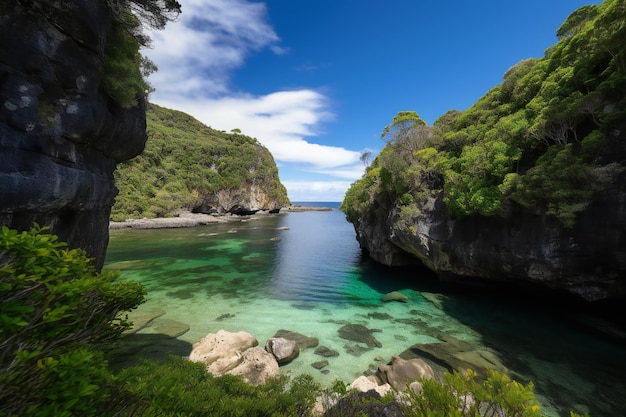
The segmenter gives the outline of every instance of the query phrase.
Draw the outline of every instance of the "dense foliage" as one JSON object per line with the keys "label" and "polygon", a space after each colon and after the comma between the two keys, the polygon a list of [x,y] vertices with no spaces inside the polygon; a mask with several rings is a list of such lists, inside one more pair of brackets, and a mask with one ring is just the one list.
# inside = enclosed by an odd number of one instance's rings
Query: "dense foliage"
{"label": "dense foliage", "polygon": [[108,271],[98,273],[82,249],[65,249],[66,244],[36,225],[30,232],[20,232],[4,227],[0,230],[0,297],[2,304],[0,315],[0,415],[48,416],[96,415],[110,399],[109,392],[113,379],[102,352],[112,346],[130,325],[120,313],[134,308],[143,301],[144,291],[138,283],[116,281],[119,274]]}
{"label": "dense foliage", "polygon": [[293,417],[309,415],[320,387],[308,375],[296,376],[290,381],[284,377],[278,378],[258,386],[253,386],[243,381],[240,377],[229,375],[214,377],[207,372],[205,365],[172,356],[166,362],[158,364],[150,361],[126,369],[120,373],[119,378],[123,382],[120,388],[126,395],[130,394],[134,401],[130,410],[137,415],[171,417],[179,416],[232,417],[240,416]]}
{"label": "dense foliage", "polygon": [[120,192],[112,209],[112,219],[117,221],[134,218],[171,216],[178,209],[191,209],[202,196],[224,190],[240,188],[245,182],[263,184],[268,193],[268,198],[289,205],[285,187],[280,182],[276,165],[270,152],[255,139],[238,133],[227,133],[215,130],[201,123],[185,113],[150,104],[147,115],[149,137],[144,152],[139,156],[118,166],[114,176]]}
{"label": "dense foliage", "polygon": [[573,225],[576,214],[588,204],[594,191],[601,189],[621,168],[614,166],[598,171],[607,135],[626,125],[626,4],[619,0],[605,0],[602,4],[583,7],[572,14],[557,31],[559,42],[547,50],[543,58],[525,60],[505,72],[503,83],[495,87],[465,111],[448,111],[431,126],[426,126],[415,112],[401,112],[383,132],[383,137],[388,143],[369,168],[363,178],[354,183],[347,193],[342,208],[350,221],[356,221],[370,208],[399,205],[407,218],[417,214],[425,196],[442,193],[449,212],[456,218],[471,215],[492,215],[514,205],[528,211],[557,217],[567,226]]}

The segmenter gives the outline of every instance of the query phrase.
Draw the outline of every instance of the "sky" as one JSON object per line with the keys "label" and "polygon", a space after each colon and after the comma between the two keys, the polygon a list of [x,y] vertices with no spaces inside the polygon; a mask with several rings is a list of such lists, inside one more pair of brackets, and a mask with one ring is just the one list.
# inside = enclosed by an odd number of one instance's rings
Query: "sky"
{"label": "sky", "polygon": [[385,145],[380,134],[399,111],[416,111],[429,126],[446,111],[467,109],[490,89],[501,83],[503,74],[522,59],[543,57],[544,50],[557,42],[556,31],[570,13],[582,6],[601,2],[574,0],[358,0],[270,0],[265,2],[242,0],[180,0],[182,12],[177,21],[168,23],[164,30],[149,32],[153,40],[151,48],[141,51],[158,65],[158,71],[147,79],[156,90],[149,98],[152,103],[188,113],[212,128],[229,132],[234,129],[255,138],[271,151],[278,167],[280,177],[292,202],[341,201],[350,185],[364,174],[365,166],[359,157],[368,150],[374,157]]}

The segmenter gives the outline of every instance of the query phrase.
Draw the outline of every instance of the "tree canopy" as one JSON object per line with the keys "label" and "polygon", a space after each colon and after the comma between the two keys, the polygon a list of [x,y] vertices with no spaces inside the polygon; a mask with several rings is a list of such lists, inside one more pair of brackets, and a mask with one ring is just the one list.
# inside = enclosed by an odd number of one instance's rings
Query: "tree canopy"
{"label": "tree canopy", "polygon": [[592,194],[611,181],[593,174],[594,168],[604,163],[601,157],[608,135],[623,128],[626,121],[626,6],[621,0],[606,0],[600,5],[585,6],[572,13],[557,31],[558,43],[546,50],[543,58],[523,60],[505,73],[503,82],[493,88],[465,111],[451,110],[439,118],[432,127],[426,126],[415,112],[401,111],[384,130],[382,136],[388,143],[364,174],[348,191],[342,207],[350,219],[357,219],[376,202],[383,205],[398,204],[407,212],[417,213],[420,199],[429,194],[440,193],[451,215],[457,218],[472,215],[493,215],[512,204],[532,212],[556,217],[569,227],[573,224],[577,213],[589,203]]}

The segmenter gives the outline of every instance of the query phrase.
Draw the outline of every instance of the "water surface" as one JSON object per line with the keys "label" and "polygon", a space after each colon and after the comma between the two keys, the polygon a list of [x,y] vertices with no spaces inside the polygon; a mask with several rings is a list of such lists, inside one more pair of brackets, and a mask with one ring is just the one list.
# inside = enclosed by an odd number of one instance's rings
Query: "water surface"
{"label": "water surface", "polygon": [[[122,278],[139,281],[148,289],[148,301],[139,308],[139,312],[155,312],[159,317],[135,336],[135,341],[144,340],[134,350],[144,352],[164,347],[177,354],[188,355],[191,344],[219,330],[251,332],[262,344],[282,328],[320,339],[318,343],[338,352],[340,356],[322,357],[307,349],[293,362],[280,368],[283,374],[309,373],[326,387],[338,379],[348,383],[414,345],[443,346],[458,359],[497,364],[521,382],[533,381],[544,412],[551,416],[568,416],[570,408],[580,413],[590,411],[592,416],[626,416],[626,350],[622,344],[602,337],[564,315],[533,307],[531,303],[519,303],[471,294],[450,293],[436,283],[426,270],[385,268],[362,258],[352,225],[347,222],[335,203],[320,203],[336,210],[285,213],[254,220],[178,229],[112,230],[106,263],[108,267],[123,270]],[[367,327],[383,347],[374,347],[341,338],[337,330],[347,324],[359,324]],[[400,291],[409,297],[409,303],[383,303],[380,298],[389,291]],[[190,328],[175,339],[159,337],[161,333],[175,331]],[[326,359],[329,365],[319,370],[310,365]],[[445,370],[438,362],[430,361],[437,372]]]}

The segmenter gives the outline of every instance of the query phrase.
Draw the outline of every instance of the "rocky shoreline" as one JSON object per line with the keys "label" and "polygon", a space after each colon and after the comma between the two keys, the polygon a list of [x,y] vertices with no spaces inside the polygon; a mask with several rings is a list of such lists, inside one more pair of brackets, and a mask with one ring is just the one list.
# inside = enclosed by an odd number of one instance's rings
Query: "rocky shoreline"
{"label": "rocky shoreline", "polygon": [[204,226],[209,224],[230,222],[245,221],[263,218],[268,216],[291,212],[320,211],[331,211],[334,209],[327,207],[306,206],[298,205],[291,205],[280,209],[276,212],[264,210],[260,210],[255,213],[250,215],[224,214],[211,214],[186,212],[177,212],[174,217],[162,218],[129,219],[121,222],[110,222],[109,229],[143,229],[174,228]]}

